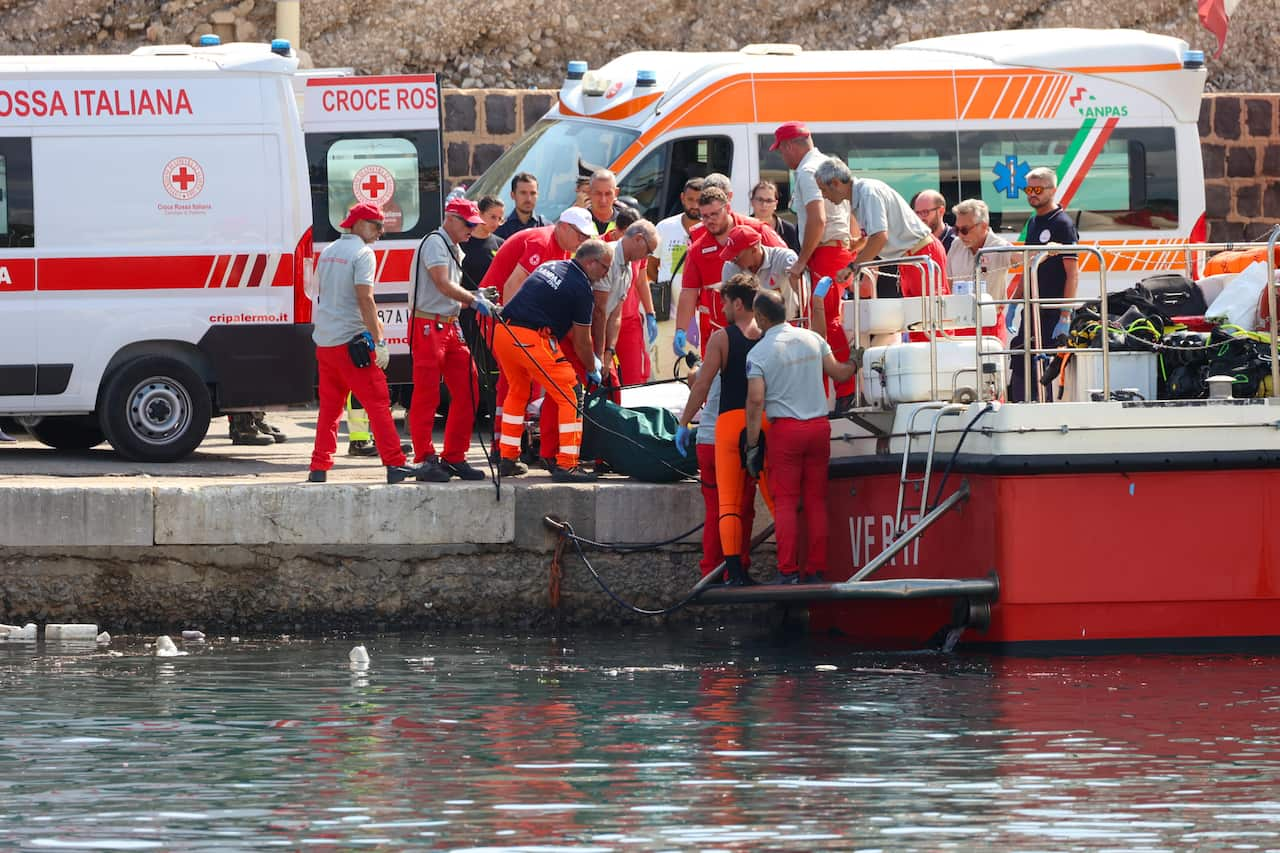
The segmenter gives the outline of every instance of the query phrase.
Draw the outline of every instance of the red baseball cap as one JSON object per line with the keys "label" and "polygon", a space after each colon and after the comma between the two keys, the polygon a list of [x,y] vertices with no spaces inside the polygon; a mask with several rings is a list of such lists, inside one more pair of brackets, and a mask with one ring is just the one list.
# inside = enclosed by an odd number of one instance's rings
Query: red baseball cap
{"label": "red baseball cap", "polygon": [[364,220],[379,222],[384,221],[384,214],[378,206],[370,202],[363,202],[355,205],[350,209],[348,215],[340,224],[340,228],[351,228],[358,222]]}
{"label": "red baseball cap", "polygon": [[466,198],[456,198],[449,201],[445,207],[445,212],[455,214],[471,225],[478,225],[484,223],[476,203]]}
{"label": "red baseball cap", "polygon": [[770,147],[769,151],[774,151],[778,149],[783,142],[792,139],[806,137],[810,135],[808,128],[803,122],[788,122],[779,126],[775,131],[775,141]]}
{"label": "red baseball cap", "polygon": [[726,244],[722,248],[719,254],[720,260],[733,263],[741,252],[750,247],[760,245],[762,241],[760,232],[747,226],[737,225],[729,231]]}

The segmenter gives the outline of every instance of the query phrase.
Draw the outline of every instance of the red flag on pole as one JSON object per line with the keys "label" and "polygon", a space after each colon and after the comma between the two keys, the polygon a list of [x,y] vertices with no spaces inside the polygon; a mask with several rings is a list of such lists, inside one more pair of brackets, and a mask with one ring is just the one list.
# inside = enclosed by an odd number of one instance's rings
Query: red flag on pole
{"label": "red flag on pole", "polygon": [[1218,48],[1214,55],[1215,60],[1220,57],[1225,46],[1229,20],[1241,0],[1197,0],[1198,6],[1198,14],[1201,24],[1217,38]]}

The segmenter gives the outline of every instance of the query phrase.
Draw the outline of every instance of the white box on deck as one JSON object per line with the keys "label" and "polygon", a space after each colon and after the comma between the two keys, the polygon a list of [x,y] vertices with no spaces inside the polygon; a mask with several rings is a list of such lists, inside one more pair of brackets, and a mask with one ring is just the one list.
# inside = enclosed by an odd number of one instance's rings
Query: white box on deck
{"label": "white box on deck", "polygon": [[[1145,400],[1157,400],[1157,354],[1149,352],[1126,352],[1109,352],[1110,368],[1110,387],[1113,392],[1122,389],[1134,389]],[[1091,401],[1091,391],[1101,392],[1103,388],[1103,359],[1101,349],[1072,350],[1072,357],[1066,366],[1064,401],[1085,402]]]}
{"label": "white box on deck", "polygon": [[[975,338],[937,340],[937,394],[932,393],[930,375],[930,342],[899,343],[869,348],[865,353],[859,377],[860,386],[869,406],[887,406],[908,402],[922,402],[932,400],[950,400],[957,386],[977,389],[986,383],[977,374]],[[984,356],[983,362],[995,365],[995,376],[988,375],[1001,390],[1007,382],[1008,363],[1005,355]],[[998,338],[983,337],[983,352],[997,351],[1004,348]]]}

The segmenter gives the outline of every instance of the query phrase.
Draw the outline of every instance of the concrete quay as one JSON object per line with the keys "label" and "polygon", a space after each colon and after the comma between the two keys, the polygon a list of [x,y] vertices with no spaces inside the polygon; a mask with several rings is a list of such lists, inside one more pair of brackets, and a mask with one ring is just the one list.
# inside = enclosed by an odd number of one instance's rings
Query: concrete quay
{"label": "concrete quay", "polygon": [[[481,625],[520,627],[612,624],[640,619],[611,604],[570,547],[563,558],[557,585],[550,569],[557,538],[542,524],[546,514],[567,519],[581,536],[612,543],[663,540],[695,526],[703,515],[696,484],[648,485],[609,475],[590,485],[555,485],[543,471],[503,482],[499,493],[491,482],[385,485],[379,460],[339,456],[327,484],[306,484],[315,412],[301,411],[268,416],[290,437],[288,443],[259,448],[231,446],[223,422],[216,422],[201,449],[187,461],[166,465],[129,463],[105,447],[77,454],[53,451],[22,435],[18,444],[0,445],[0,622],[94,622],[115,633],[181,625],[234,631],[425,628]],[[593,563],[617,594],[646,608],[660,607],[678,600],[697,581],[700,532],[679,543],[645,555],[591,554]],[[742,619],[724,611],[692,608],[675,617],[685,620]],[[772,556],[765,552],[759,562],[766,573]]]}

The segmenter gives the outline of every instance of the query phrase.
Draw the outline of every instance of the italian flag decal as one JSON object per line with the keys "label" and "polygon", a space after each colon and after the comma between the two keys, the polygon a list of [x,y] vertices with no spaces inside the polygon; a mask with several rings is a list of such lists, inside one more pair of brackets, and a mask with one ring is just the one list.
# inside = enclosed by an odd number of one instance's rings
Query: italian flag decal
{"label": "italian flag decal", "polygon": [[1101,120],[1093,118],[1087,119],[1073,139],[1056,170],[1059,188],[1056,202],[1064,208],[1069,204],[1119,121],[1118,115]]}

